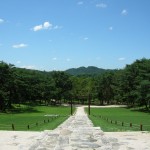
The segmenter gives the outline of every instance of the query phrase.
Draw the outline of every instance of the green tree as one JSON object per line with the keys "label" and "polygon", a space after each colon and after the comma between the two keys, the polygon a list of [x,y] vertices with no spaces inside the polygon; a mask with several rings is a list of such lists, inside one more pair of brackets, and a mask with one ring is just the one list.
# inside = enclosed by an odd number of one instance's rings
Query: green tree
{"label": "green tree", "polygon": [[97,81],[95,85],[97,88],[96,87],[97,91],[97,94],[98,98],[100,101],[100,105],[104,105],[104,102],[108,104],[112,102],[114,97],[113,88],[113,83],[114,73],[112,72],[107,72],[101,75],[97,78]]}
{"label": "green tree", "polygon": [[67,73],[60,71],[57,71],[53,72],[52,76],[54,80],[55,85],[57,92],[56,90],[57,94],[57,100],[60,100],[60,104],[61,103],[61,99],[64,98],[64,99],[68,97],[68,95],[67,97],[68,93],[72,88],[72,82],[69,75]]}
{"label": "green tree", "polygon": [[0,109],[1,111],[5,111],[5,110],[9,105],[9,107],[11,106],[12,96],[12,86],[13,82],[12,77],[12,69],[11,71],[12,66],[11,64],[7,64],[4,62],[0,62]]}
{"label": "green tree", "polygon": [[115,88],[114,86],[115,92],[115,96],[114,96],[117,101],[121,101],[128,104],[130,106],[135,106],[136,104],[143,105],[147,106],[149,103],[149,89],[148,91],[150,84],[150,60],[144,58],[140,60],[136,60],[133,64],[129,65],[126,65],[125,69],[122,70],[117,73],[116,72],[115,79]]}

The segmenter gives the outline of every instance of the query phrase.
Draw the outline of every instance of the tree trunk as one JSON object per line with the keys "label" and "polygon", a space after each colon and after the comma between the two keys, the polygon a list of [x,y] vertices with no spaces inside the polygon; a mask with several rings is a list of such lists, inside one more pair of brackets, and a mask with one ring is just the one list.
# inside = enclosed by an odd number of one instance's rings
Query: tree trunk
{"label": "tree trunk", "polygon": [[5,104],[3,99],[0,99],[0,111],[5,111],[6,107],[5,109]]}

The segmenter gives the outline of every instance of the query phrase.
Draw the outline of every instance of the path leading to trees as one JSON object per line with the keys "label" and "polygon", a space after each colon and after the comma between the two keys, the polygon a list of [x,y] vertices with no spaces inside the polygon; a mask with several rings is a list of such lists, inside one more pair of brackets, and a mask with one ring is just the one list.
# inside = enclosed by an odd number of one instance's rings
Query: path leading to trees
{"label": "path leading to trees", "polygon": [[49,131],[45,131],[41,137],[31,146],[29,150],[77,150],[117,150],[117,140],[114,138],[106,138],[106,137],[103,132],[103,131],[100,130],[100,127],[93,127],[93,125],[89,119],[87,115],[84,111],[84,107],[78,107],[75,115],[71,117],[56,129],[50,132]]}

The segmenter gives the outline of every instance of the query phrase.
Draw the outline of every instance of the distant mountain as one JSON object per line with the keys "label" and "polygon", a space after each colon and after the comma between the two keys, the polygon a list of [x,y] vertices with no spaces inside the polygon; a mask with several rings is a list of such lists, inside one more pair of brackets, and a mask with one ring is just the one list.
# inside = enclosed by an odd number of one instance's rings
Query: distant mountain
{"label": "distant mountain", "polygon": [[65,72],[69,74],[77,76],[80,75],[96,75],[101,74],[108,71],[112,71],[109,69],[104,69],[92,66],[88,66],[90,67],[86,67],[72,68],[65,71]]}

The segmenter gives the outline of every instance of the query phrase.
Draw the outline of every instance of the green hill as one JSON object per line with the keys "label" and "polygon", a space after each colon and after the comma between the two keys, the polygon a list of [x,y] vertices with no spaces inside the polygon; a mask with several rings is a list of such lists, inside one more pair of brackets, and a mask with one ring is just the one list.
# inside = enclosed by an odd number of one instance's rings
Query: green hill
{"label": "green hill", "polygon": [[108,71],[112,71],[109,69],[104,69],[92,66],[87,66],[89,67],[86,67],[72,68],[65,71],[66,72],[69,74],[77,76],[78,75],[96,75],[101,74]]}

